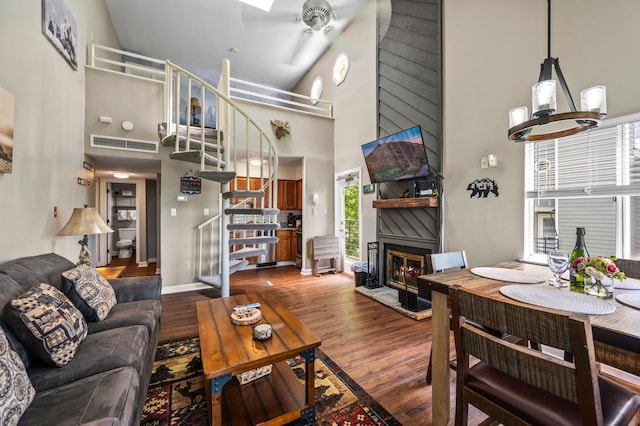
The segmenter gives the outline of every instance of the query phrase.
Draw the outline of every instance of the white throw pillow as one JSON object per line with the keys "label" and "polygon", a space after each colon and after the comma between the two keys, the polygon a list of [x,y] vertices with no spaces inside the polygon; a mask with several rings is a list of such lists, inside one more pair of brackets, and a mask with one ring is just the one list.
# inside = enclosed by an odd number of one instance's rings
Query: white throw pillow
{"label": "white throw pillow", "polygon": [[107,280],[102,277],[94,268],[86,265],[81,265],[62,273],[62,289],[64,293],[71,301],[82,313],[87,321],[96,322],[104,320],[108,315],[113,306],[117,304],[115,292]]}
{"label": "white throw pillow", "polygon": [[0,424],[5,425],[16,425],[24,412],[33,400],[35,395],[35,391],[26,372],[24,365],[17,353],[11,348],[7,339],[0,327]]}

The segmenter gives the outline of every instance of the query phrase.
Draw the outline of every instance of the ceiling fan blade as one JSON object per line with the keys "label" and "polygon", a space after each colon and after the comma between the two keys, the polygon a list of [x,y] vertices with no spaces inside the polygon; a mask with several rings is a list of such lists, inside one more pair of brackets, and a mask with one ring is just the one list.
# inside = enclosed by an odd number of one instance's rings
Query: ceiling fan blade
{"label": "ceiling fan blade", "polygon": [[291,65],[298,65],[303,58],[306,50],[305,48],[308,44],[314,35],[312,30],[309,27],[301,32],[290,58],[287,63]]}

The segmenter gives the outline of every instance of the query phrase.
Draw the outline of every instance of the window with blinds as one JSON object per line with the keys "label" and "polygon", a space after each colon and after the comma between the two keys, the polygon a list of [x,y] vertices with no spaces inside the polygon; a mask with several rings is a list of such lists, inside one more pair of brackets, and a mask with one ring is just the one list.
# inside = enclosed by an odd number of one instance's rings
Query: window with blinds
{"label": "window with blinds", "polygon": [[526,201],[525,224],[525,257],[534,258],[545,253],[547,247],[554,245],[550,238],[549,217],[553,221],[556,243],[560,248],[571,251],[575,242],[577,227],[586,227],[585,241],[590,255],[613,256],[636,259],[640,258],[640,113],[615,120],[608,120],[601,128],[570,137],[528,144],[525,148],[525,197]]}

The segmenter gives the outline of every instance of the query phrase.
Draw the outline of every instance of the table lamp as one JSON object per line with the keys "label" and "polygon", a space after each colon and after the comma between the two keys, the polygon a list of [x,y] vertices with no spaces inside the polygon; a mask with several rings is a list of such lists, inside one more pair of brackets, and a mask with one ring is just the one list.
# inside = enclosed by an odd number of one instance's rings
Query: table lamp
{"label": "table lamp", "polygon": [[82,208],[74,208],[72,215],[64,227],[56,234],[60,236],[79,235],[85,235],[79,242],[81,248],[77,265],[86,265],[91,266],[91,254],[87,247],[88,241],[88,235],[111,233],[114,231],[107,226],[94,207],[86,207]]}
{"label": "table lamp", "polygon": [[197,117],[198,114],[201,114],[201,106],[198,98],[193,97],[190,99],[190,103],[192,118],[192,123],[190,124],[196,125],[200,125],[200,121]]}

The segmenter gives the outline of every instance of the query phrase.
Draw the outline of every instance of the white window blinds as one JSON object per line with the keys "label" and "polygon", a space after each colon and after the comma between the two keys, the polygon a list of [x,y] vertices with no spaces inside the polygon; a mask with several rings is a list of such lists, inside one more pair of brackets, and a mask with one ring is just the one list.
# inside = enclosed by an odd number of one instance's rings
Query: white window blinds
{"label": "white window blinds", "polygon": [[578,135],[557,140],[543,141],[527,145],[526,190],[528,198],[569,198],[578,197],[640,194],[640,124],[636,122],[622,124],[608,128],[595,130]]}

